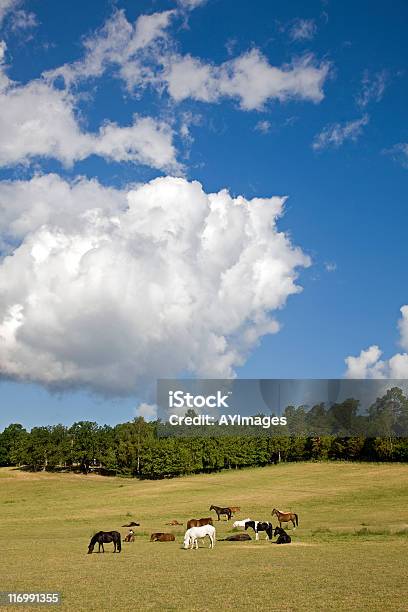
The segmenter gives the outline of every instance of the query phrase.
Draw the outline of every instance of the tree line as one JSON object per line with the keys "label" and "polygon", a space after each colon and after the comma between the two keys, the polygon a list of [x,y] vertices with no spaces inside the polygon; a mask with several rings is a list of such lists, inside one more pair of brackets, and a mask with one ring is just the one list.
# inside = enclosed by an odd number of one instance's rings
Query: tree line
{"label": "tree line", "polygon": [[[408,461],[408,439],[405,435],[408,421],[408,400],[398,387],[390,390],[370,407],[365,418],[358,413],[358,401],[352,399],[327,407],[320,403],[308,410],[304,407],[287,406],[288,425],[284,436],[265,430],[245,436],[239,428],[229,428],[217,436],[206,435],[162,437],[160,421],[147,422],[141,417],[112,427],[88,421],[75,422],[71,427],[60,425],[33,427],[29,432],[20,424],[11,424],[0,433],[0,466],[21,466],[33,470],[69,470],[87,472],[94,470],[104,474],[121,475],[152,479],[227,469],[260,466],[286,461],[325,460],[382,461]],[[381,430],[381,435],[373,435]],[[370,419],[363,423],[362,418]]]}

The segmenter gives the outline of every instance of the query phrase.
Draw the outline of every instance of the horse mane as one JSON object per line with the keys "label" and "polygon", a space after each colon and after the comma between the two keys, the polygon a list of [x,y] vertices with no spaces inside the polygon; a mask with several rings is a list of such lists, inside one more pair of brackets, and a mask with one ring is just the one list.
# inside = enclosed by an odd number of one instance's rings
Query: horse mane
{"label": "horse mane", "polygon": [[92,536],[90,543],[90,544],[94,544],[96,543],[98,538],[102,532],[103,531],[100,531],[96,533]]}

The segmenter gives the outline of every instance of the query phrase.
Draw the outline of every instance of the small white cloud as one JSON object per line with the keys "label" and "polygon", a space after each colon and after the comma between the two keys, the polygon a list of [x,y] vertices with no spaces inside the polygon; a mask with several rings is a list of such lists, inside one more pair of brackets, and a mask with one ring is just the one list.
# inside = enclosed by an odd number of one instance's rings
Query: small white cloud
{"label": "small white cloud", "polygon": [[[128,21],[123,10],[117,10],[105,23],[102,28],[84,41],[85,53],[84,58],[73,63],[69,63],[44,73],[44,77],[52,81],[58,77],[62,77],[66,85],[70,86],[82,80],[101,77],[109,66],[119,66],[118,74],[124,79],[130,89],[137,85],[141,86],[150,81],[150,72],[147,65],[155,56],[154,47],[160,40],[164,40],[167,36],[166,31],[175,12],[174,10],[165,11],[147,15],[140,15],[134,24]],[[147,52],[149,57],[144,57]]]}
{"label": "small white cloud", "polygon": [[365,108],[370,102],[379,102],[382,98],[388,82],[388,72],[384,70],[371,76],[368,71],[365,72],[361,84],[361,90],[356,98],[356,102],[361,108]]}
{"label": "small white cloud", "polygon": [[267,120],[262,120],[257,122],[254,129],[257,131],[261,132],[262,134],[266,134],[270,132],[271,128],[271,123]]}
{"label": "small white cloud", "polygon": [[156,420],[158,415],[158,407],[154,404],[142,403],[136,408],[135,412],[136,416],[142,417],[146,420]]}
{"label": "small white cloud", "polygon": [[293,41],[299,41],[312,40],[316,33],[317,28],[314,19],[297,19],[295,21],[290,29],[289,34]]}
{"label": "small white cloud", "polygon": [[12,14],[11,23],[11,28],[13,31],[20,30],[24,30],[32,28],[38,25],[37,17],[33,12],[29,12],[24,10],[18,10]]}
{"label": "small white cloud", "polygon": [[390,155],[395,161],[401,164],[404,168],[408,168],[408,143],[398,143],[393,146],[389,149],[384,150],[383,152]]}
{"label": "small white cloud", "polygon": [[[373,345],[366,350],[362,350],[358,357],[349,356],[345,360],[347,367],[346,378],[382,378],[401,379],[408,378],[408,352],[398,353],[387,360],[380,360],[382,353],[377,345]],[[399,343],[403,350],[408,351],[408,306],[406,305],[401,308],[402,316],[398,322],[398,326],[400,334],[400,339]]]}
{"label": "small white cloud", "polygon": [[208,1],[206,0],[177,0],[177,3],[181,8],[189,10],[193,10],[198,7],[206,3]]}
{"label": "small white cloud", "polygon": [[[20,85],[8,79],[2,65],[0,74],[0,166],[10,166],[23,163],[29,163],[34,157],[45,157],[57,159],[68,166],[93,154],[101,156],[108,160],[136,162],[160,169],[165,169],[180,172],[181,168],[176,160],[176,152],[173,142],[173,130],[168,124],[151,118],[134,116],[131,126],[119,126],[115,123],[107,122],[95,133],[83,131],[75,115],[75,97],[67,91],[54,88],[51,84],[41,80],[30,81],[25,85]],[[0,50],[0,60],[4,59],[5,45]]]}
{"label": "small white cloud", "polygon": [[238,42],[239,41],[235,38],[229,38],[225,44],[225,47],[229,56],[232,56],[234,52],[236,46]]}
{"label": "small white cloud", "polygon": [[345,141],[353,141],[355,142],[362,133],[363,129],[369,122],[369,116],[366,114],[358,120],[351,121],[343,124],[337,123],[326,126],[315,138],[312,145],[314,150],[319,150],[332,147],[333,148],[339,148]]}
{"label": "small white cloud", "polygon": [[21,0],[0,0],[0,27],[7,15],[13,11],[15,11],[17,7],[21,4]]}
{"label": "small white cloud", "polygon": [[335,272],[337,269],[337,264],[333,262],[325,262],[325,264],[324,265],[327,272]]}
{"label": "small white cloud", "polygon": [[329,73],[329,64],[325,62],[318,64],[311,55],[304,56],[280,68],[271,65],[263,54],[257,48],[218,66],[206,63],[189,55],[181,56],[175,55],[166,60],[167,66],[162,77],[167,84],[169,95],[178,102],[188,98],[206,102],[215,102],[224,97],[237,98],[243,110],[261,109],[270,100],[286,101],[291,99],[306,100],[318,103],[324,98],[323,85]]}

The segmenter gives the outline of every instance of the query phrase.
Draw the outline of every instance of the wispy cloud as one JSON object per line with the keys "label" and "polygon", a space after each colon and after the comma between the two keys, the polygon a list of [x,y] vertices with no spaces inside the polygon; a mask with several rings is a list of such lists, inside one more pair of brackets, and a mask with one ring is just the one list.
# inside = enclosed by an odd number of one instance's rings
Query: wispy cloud
{"label": "wispy cloud", "polygon": [[408,143],[398,143],[388,149],[386,149],[382,152],[389,155],[396,161],[402,165],[403,167],[408,169]]}
{"label": "wispy cloud", "polygon": [[266,120],[262,120],[257,122],[254,129],[259,132],[263,134],[265,134],[269,133],[271,129],[271,125],[270,121]]}
{"label": "wispy cloud", "polygon": [[320,150],[328,148],[339,148],[345,141],[356,141],[361,134],[364,128],[369,122],[369,116],[366,114],[359,119],[344,123],[336,123],[326,126],[315,138],[311,147],[315,150]]}
{"label": "wispy cloud", "polygon": [[301,41],[312,40],[316,34],[317,28],[314,19],[296,19],[289,31],[290,38],[294,41]]}
{"label": "wispy cloud", "polygon": [[337,264],[333,262],[325,262],[324,267],[325,265],[325,270],[330,273],[331,272],[335,272],[337,269]]}
{"label": "wispy cloud", "polygon": [[360,108],[364,108],[371,102],[379,102],[383,96],[389,79],[387,71],[383,70],[383,71],[370,75],[368,71],[365,71],[361,83],[361,89],[356,97],[356,101]]}

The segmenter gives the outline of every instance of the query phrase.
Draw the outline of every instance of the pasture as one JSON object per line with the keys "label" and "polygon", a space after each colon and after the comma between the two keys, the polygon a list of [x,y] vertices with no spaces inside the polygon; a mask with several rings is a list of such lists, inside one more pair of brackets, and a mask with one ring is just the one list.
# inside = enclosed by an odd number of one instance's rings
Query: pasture
{"label": "pasture", "polygon": [[[408,466],[397,464],[349,464],[340,463],[298,463],[157,481],[148,481],[67,474],[29,473],[7,468],[0,468],[0,590],[31,591],[61,591],[64,600],[58,610],[169,610],[210,611],[214,610],[339,611],[353,610],[388,611],[407,610],[408,538]],[[279,546],[266,542],[262,532],[259,541],[243,542],[216,542],[214,550],[208,550],[208,539],[196,550],[181,550],[186,520],[213,515],[218,540],[232,533],[233,520],[249,517],[278,523],[271,513],[273,507],[295,511],[300,517],[297,531],[289,530],[293,544]],[[105,544],[105,554],[87,554],[89,539],[98,530],[118,530],[125,536],[127,529],[120,526],[132,520],[139,522],[134,543],[122,543],[121,554],[112,554],[112,544]],[[241,510],[232,521],[217,521],[215,513],[208,510],[211,504],[240,506]],[[150,542],[150,533],[164,531],[176,534],[176,542]],[[172,519],[178,519],[184,526],[164,527]]]}

